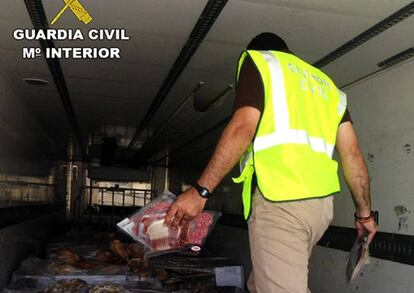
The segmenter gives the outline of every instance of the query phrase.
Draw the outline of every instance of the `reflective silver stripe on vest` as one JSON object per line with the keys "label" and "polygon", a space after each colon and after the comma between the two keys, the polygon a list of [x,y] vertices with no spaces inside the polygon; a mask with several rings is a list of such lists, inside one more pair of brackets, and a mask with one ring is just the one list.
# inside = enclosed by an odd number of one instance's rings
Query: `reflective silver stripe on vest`
{"label": "reflective silver stripe on vest", "polygon": [[[274,119],[276,132],[255,138],[254,143],[254,151],[256,152],[270,148],[279,145],[292,143],[293,144],[303,144],[308,145],[313,151],[326,154],[328,157],[332,158],[334,149],[334,145],[327,143],[324,138],[309,136],[306,130],[291,129],[290,126],[289,113],[283,74],[282,68],[275,55],[268,51],[260,51],[264,58],[268,63],[271,81]],[[344,100],[346,104],[346,95]]]}
{"label": "reflective silver stripe on vest", "polygon": [[274,113],[274,117],[275,129],[278,131],[276,132],[289,130],[290,127],[289,114],[287,102],[284,78],[281,66],[279,62],[275,56],[271,52],[265,51],[260,51],[267,63],[269,67],[271,83],[272,87],[272,94]]}
{"label": "reflective silver stripe on vest", "polygon": [[241,163],[240,164],[240,171],[241,173],[244,169],[249,160],[252,158],[252,152],[246,152],[246,153]]}
{"label": "reflective silver stripe on vest", "polygon": [[347,104],[346,99],[346,94],[340,90],[338,89],[340,100],[340,102],[338,106],[338,115],[343,114],[346,109]]}
{"label": "reflective silver stripe on vest", "polygon": [[326,143],[326,141],[322,138],[309,136],[305,130],[296,130],[293,129],[282,132],[277,131],[271,134],[255,138],[254,148],[255,152],[263,150],[279,145],[292,143],[297,144],[304,144],[308,145],[314,151],[320,153],[324,153],[331,158],[333,154],[334,149],[334,145]]}

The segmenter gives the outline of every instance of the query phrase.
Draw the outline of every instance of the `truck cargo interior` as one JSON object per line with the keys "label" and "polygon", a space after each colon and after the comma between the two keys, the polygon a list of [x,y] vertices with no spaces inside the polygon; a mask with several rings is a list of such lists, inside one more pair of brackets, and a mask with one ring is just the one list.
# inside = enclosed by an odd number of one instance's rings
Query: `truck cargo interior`
{"label": "truck cargo interior", "polygon": [[7,292],[248,292],[246,285],[252,267],[247,223],[243,216],[242,186],[232,181],[241,174],[237,164],[207,200],[205,218],[195,233],[209,232],[206,242],[170,254],[148,255],[155,243],[147,247],[129,236],[117,223],[142,217],[134,213],[151,203],[157,209],[155,198],[161,195],[179,195],[197,181],[209,161],[226,126],[232,117],[237,85],[236,74],[239,57],[251,39],[262,32],[271,32],[283,37],[294,54],[327,74],[347,97],[347,105],[370,176],[372,210],[379,229],[369,248],[369,261],[352,284],[347,284],[346,273],[347,258],[356,238],[353,201],[342,171],[338,168],[341,190],[334,195],[334,217],[328,229],[313,250],[309,263],[308,285],[311,292],[368,292],[401,293],[414,292],[414,149],[414,2],[406,0],[367,0],[361,1],[297,0],[1,0],[0,6],[0,290]]}

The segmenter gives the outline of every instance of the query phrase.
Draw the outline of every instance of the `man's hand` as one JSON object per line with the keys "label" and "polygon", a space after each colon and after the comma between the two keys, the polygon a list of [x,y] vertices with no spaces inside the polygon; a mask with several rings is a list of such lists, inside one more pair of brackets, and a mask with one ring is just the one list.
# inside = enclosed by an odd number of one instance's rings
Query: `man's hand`
{"label": "man's hand", "polygon": [[190,188],[180,195],[170,208],[165,218],[165,224],[172,228],[176,228],[184,225],[193,218],[202,212],[205,206],[207,199],[201,197],[198,193],[194,188]]}
{"label": "man's hand", "polygon": [[374,219],[372,218],[367,222],[363,222],[355,221],[355,225],[358,233],[358,237],[363,237],[364,234],[367,235],[368,239],[368,244],[371,243],[371,242],[375,235],[377,231],[377,225]]}

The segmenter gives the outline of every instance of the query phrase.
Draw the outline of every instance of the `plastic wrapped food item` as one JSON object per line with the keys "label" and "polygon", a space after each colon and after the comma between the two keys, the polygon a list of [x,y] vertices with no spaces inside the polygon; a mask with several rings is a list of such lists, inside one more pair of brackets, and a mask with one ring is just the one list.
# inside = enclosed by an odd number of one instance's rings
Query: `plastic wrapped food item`
{"label": "plastic wrapped food item", "polygon": [[130,258],[139,258],[137,259],[143,258],[144,254],[144,248],[141,243],[133,243],[127,246],[127,252]]}
{"label": "plastic wrapped food item", "polygon": [[163,220],[171,205],[175,200],[175,196],[168,192],[163,192],[161,195],[141,209],[136,213],[117,224],[117,227],[135,240],[143,244],[148,247],[150,246],[150,239],[147,231],[151,223],[157,220]]}
{"label": "plastic wrapped food item", "polygon": [[119,257],[127,262],[129,261],[129,257],[128,253],[124,244],[118,240],[112,240],[110,246],[112,251]]}
{"label": "plastic wrapped food item", "polygon": [[71,249],[67,248],[62,248],[64,249],[60,249],[55,252],[56,256],[56,258],[74,267],[79,268],[86,270],[91,270],[94,266],[94,265],[85,261],[83,257],[73,252]]}
{"label": "plastic wrapped food item", "polygon": [[123,283],[127,281],[138,281],[139,277],[132,273],[126,265],[107,265],[109,264],[96,265],[92,270],[85,270],[74,267],[59,260],[44,260],[36,258],[31,258],[24,260],[20,267],[20,268],[15,271],[12,278],[12,283],[22,278],[31,278],[42,282],[50,280],[56,281],[60,280],[81,279],[91,285],[97,285],[109,283]]}
{"label": "plastic wrapped food item", "polygon": [[57,275],[64,275],[68,274],[72,275],[81,274],[83,270],[72,266],[59,260],[44,260],[34,257],[30,257],[22,262],[19,268],[14,272],[13,276],[12,281],[22,278],[26,277],[31,278],[44,278],[53,277]]}
{"label": "plastic wrapped food item", "polygon": [[125,260],[122,259],[116,255],[112,252],[101,250],[99,250],[96,254],[96,259],[100,262],[105,264],[120,265],[124,265],[126,264]]}
{"label": "plastic wrapped food item", "polygon": [[132,292],[128,290],[122,286],[110,285],[95,285],[90,289],[89,293],[129,293]]}
{"label": "plastic wrapped food item", "polygon": [[191,247],[195,250],[199,250],[208,236],[221,214],[220,212],[212,211],[204,211],[185,225],[177,229],[172,229],[164,225],[164,219],[170,207],[176,199],[174,195],[168,192],[164,192],[163,194],[133,215],[117,224],[118,228],[126,233],[135,240],[140,242],[147,247],[146,257],[157,254],[173,251],[182,250]]}
{"label": "plastic wrapped food item", "polygon": [[148,236],[149,242],[149,246],[152,251],[162,251],[170,249],[175,249],[179,248],[180,243],[180,239],[179,237],[181,232],[181,228],[174,230],[169,228],[164,225],[164,219],[157,219],[152,221],[148,221],[148,225],[146,229],[146,233]]}
{"label": "plastic wrapped food item", "polygon": [[52,259],[57,258],[57,252],[61,251],[62,250],[69,250],[85,259],[86,260],[94,259],[96,255],[96,253],[102,248],[96,245],[83,245],[67,244],[63,243],[61,244],[52,244],[48,249],[47,257],[48,259]]}
{"label": "plastic wrapped food item", "polygon": [[44,292],[47,293],[88,293],[89,291],[88,284],[84,281],[80,279],[73,279],[69,280],[60,280],[56,282],[53,286],[47,288]]}
{"label": "plastic wrapped food item", "polygon": [[369,253],[368,236],[364,234],[362,237],[358,237],[354,243],[348,256],[347,262],[346,273],[346,278],[349,286],[353,285],[362,269],[364,265],[369,263]]}

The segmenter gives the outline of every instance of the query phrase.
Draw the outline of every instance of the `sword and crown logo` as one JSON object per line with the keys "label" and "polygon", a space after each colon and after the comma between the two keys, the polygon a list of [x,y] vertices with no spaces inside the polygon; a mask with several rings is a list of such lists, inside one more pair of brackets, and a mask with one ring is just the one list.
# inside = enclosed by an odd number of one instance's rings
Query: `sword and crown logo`
{"label": "sword and crown logo", "polygon": [[58,13],[52,21],[51,24],[52,25],[59,19],[68,8],[72,11],[79,20],[80,21],[86,24],[87,24],[93,20],[91,16],[88,12],[78,0],[64,0],[65,4],[65,5]]}

